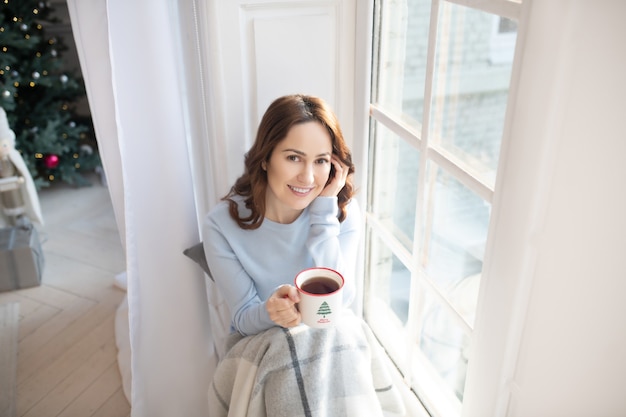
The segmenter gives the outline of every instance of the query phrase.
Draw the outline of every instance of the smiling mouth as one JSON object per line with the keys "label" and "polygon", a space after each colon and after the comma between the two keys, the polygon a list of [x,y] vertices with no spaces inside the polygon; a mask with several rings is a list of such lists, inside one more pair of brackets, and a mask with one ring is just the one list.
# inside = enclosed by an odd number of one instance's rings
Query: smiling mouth
{"label": "smiling mouth", "polygon": [[293,191],[298,194],[307,194],[314,188],[308,187],[310,188],[304,188],[296,187],[289,185],[287,186]]}

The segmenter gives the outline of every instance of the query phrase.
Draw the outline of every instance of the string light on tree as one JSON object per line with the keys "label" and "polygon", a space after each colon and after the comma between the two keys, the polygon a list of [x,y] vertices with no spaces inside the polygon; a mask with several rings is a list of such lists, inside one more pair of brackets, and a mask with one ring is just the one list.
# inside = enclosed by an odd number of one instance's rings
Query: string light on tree
{"label": "string light on tree", "polygon": [[[45,30],[53,15],[53,9],[47,2],[39,0],[2,0],[0,4],[0,107],[5,109],[11,126],[16,135],[16,149],[21,153],[38,188],[47,186],[53,181],[63,181],[71,184],[84,185],[88,183],[81,173],[99,167],[100,161],[90,119],[76,114],[77,100],[85,96],[82,80],[71,71],[63,67],[63,52],[67,49],[62,38],[46,35]],[[95,150],[90,153],[83,151],[84,144]]]}

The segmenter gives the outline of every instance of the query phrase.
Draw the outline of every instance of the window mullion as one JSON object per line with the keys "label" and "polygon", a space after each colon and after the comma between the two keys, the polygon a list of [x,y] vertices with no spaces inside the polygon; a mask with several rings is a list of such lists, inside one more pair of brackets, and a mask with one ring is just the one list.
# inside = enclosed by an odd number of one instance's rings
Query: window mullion
{"label": "window mullion", "polygon": [[457,158],[443,150],[433,148],[429,148],[427,153],[428,158],[447,171],[464,185],[484,199],[487,202],[491,204],[493,197],[493,188],[478,177],[478,176],[471,173],[472,169],[471,167],[465,167],[461,161],[455,160]]}
{"label": "window mullion", "polygon": [[420,270],[420,274],[418,278],[420,284],[424,284],[435,296],[441,303],[442,307],[446,309],[461,328],[469,334],[471,334],[473,330],[471,325],[467,321],[463,315],[457,310],[451,300],[442,292],[438,286],[429,279],[425,272]]}
{"label": "window mullion", "polygon": [[425,201],[425,195],[428,172],[426,168],[427,160],[427,153],[429,137],[430,115],[436,46],[439,6],[439,0],[434,0],[431,5],[425,78],[420,148],[419,171],[417,185],[417,193],[415,213],[415,222],[413,248],[413,257],[418,270],[411,273],[411,288],[409,308],[409,315],[406,327],[408,336],[407,341],[406,352],[409,352],[407,359],[408,369],[408,374],[412,380],[416,357],[410,353],[414,351],[414,346],[419,346],[422,323],[422,316],[423,304],[419,301],[424,299],[424,290],[419,283],[423,268],[423,258],[426,253],[426,233],[428,226],[423,220],[426,212]]}
{"label": "window mullion", "polygon": [[412,262],[412,258],[409,252],[390,231],[387,226],[383,225],[376,216],[368,212],[366,215],[366,221],[370,227],[378,236],[391,250],[394,255],[409,269],[412,274],[415,273],[414,263]]}
{"label": "window mullion", "polygon": [[408,124],[396,119],[380,106],[375,104],[370,104],[370,116],[381,123],[390,130],[400,137],[404,139],[418,149],[422,148],[421,147],[420,131],[416,129],[421,130],[419,126],[413,127]]}

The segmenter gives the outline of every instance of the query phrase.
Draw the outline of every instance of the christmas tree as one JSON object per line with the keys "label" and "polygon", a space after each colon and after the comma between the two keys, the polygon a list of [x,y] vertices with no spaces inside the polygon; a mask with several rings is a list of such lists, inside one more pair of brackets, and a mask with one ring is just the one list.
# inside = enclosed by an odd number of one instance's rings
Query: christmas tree
{"label": "christmas tree", "polygon": [[331,314],[331,310],[330,307],[326,301],[324,301],[320,306],[317,312],[318,315],[322,315],[325,319],[326,315],[327,315]]}
{"label": "christmas tree", "polygon": [[88,116],[79,116],[76,111],[76,102],[85,95],[83,80],[63,67],[62,53],[68,49],[59,38],[45,36],[45,26],[55,22],[53,10],[47,2],[28,0],[1,0],[0,5],[0,106],[6,110],[10,126],[16,135],[16,148],[21,154],[38,188],[49,186],[52,182],[61,181],[76,185],[89,185],[82,173],[100,166],[91,120]]}

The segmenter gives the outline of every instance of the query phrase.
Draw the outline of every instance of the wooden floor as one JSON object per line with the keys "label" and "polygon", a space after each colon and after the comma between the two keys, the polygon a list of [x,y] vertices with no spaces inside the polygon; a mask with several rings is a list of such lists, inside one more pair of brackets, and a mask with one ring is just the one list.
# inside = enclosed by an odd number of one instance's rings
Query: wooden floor
{"label": "wooden floor", "polygon": [[15,291],[0,293],[0,302],[20,301],[19,353],[17,376],[17,416],[32,417],[123,417],[130,416],[130,407],[125,397],[117,364],[117,351],[114,335],[114,321],[116,309],[126,293],[114,286],[114,276],[125,270],[125,261],[107,189],[94,176],[94,186],[76,189],[60,184],[39,192],[45,224],[38,229],[44,242],[45,267],[41,286]]}

